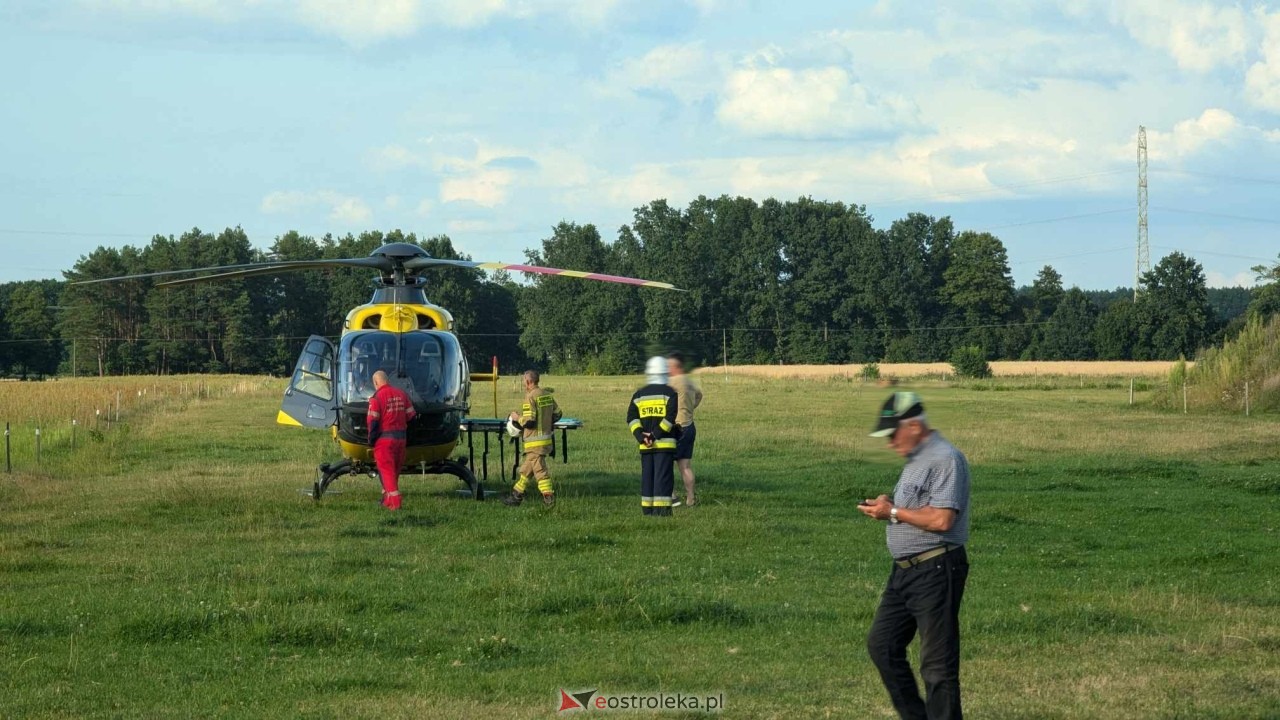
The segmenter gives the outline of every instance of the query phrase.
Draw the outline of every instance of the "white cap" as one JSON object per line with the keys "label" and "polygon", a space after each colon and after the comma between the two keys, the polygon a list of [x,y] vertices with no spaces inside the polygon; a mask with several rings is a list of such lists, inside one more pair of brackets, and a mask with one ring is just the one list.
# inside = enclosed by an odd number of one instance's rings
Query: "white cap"
{"label": "white cap", "polygon": [[666,358],[659,356],[653,356],[646,362],[645,373],[647,382],[654,384],[666,384],[668,377],[668,367]]}

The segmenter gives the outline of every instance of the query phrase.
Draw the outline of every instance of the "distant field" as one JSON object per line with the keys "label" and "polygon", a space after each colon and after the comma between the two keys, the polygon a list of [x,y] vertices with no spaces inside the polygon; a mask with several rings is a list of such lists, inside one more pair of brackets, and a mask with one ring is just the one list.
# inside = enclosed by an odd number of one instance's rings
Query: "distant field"
{"label": "distant field", "polygon": [[[640,516],[637,459],[624,424],[624,403],[640,378],[548,377],[567,413],[587,422],[571,439],[571,464],[553,463],[561,501],[553,511],[459,498],[454,480],[408,477],[404,512],[393,516],[377,507],[378,489],[371,478],[345,479],[319,504],[299,493],[334,449],[326,435],[273,425],[282,381],[265,378],[110,379],[4,385],[0,416],[25,411],[61,423],[68,405],[93,409],[132,388],[134,400],[98,438],[50,445],[39,469],[24,454],[13,475],[0,474],[0,718],[403,718],[555,718],[559,691],[724,693],[727,718],[890,718],[892,710],[864,649],[864,637],[888,570],[883,528],[856,513],[856,500],[891,489],[901,462],[866,433],[887,390],[858,382],[806,383],[702,374],[707,399],[698,417],[702,505],[665,520]],[[923,394],[930,419],[969,456],[973,468],[972,571],[963,609],[965,705],[970,716],[983,719],[1280,718],[1280,425],[1270,416],[1162,413],[1114,384],[1006,382],[1002,392],[935,381],[904,380]],[[511,382],[499,387],[504,410],[518,401]]]}
{"label": "distant field", "polygon": [[[995,377],[1078,377],[1154,378],[1167,375],[1174,363],[1163,361],[1150,362],[1110,361],[995,361],[989,363]],[[817,379],[841,377],[857,378],[862,371],[863,364],[840,365],[756,365],[702,368],[697,372],[764,377],[801,378]],[[941,377],[953,375],[950,363],[882,363],[878,365],[881,377],[904,378]]]}

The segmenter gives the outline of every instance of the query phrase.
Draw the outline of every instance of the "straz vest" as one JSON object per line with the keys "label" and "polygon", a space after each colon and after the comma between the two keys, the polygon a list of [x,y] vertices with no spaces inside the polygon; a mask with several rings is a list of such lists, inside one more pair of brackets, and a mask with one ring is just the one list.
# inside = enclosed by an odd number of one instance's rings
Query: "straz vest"
{"label": "straz vest", "polygon": [[523,428],[522,441],[525,453],[551,454],[554,440],[554,423],[562,416],[551,391],[538,387],[531,390],[526,397],[522,407],[520,424]]}
{"label": "straz vest", "polygon": [[[678,410],[678,397],[676,391],[666,384],[650,384],[641,388],[632,396],[627,415],[628,426],[639,445],[639,452],[674,452],[676,448],[676,425],[675,420]],[[655,443],[651,448],[644,445],[643,438],[646,433],[653,437]]]}

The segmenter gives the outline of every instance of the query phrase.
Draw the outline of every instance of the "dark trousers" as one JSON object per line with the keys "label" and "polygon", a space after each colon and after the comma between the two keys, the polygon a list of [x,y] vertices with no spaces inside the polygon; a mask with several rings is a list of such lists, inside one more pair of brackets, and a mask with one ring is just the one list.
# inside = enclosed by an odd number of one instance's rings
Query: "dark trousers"
{"label": "dark trousers", "polygon": [[674,452],[665,451],[640,452],[642,471],[641,488],[642,512],[646,515],[670,515],[674,485]]}
{"label": "dark trousers", "polygon": [[[960,639],[958,616],[969,568],[964,547],[906,569],[894,565],[867,639],[868,651],[899,715],[906,720],[958,720],[962,718],[959,675]],[[922,701],[916,680],[907,659],[907,648],[918,631],[921,639],[920,673],[925,685],[926,699]]]}

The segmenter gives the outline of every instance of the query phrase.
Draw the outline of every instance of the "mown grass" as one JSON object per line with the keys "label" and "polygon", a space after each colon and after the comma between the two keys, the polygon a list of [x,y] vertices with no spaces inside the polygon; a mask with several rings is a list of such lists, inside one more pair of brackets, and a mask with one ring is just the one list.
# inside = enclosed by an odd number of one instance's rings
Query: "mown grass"
{"label": "mown grass", "polygon": [[[891,717],[891,709],[862,645],[888,567],[882,529],[856,514],[855,500],[891,488],[900,462],[864,432],[886,390],[856,384],[701,377],[708,397],[698,419],[701,504],[664,521],[640,516],[636,459],[620,419],[636,378],[552,378],[562,406],[588,426],[571,437],[571,465],[554,464],[561,502],[553,511],[460,499],[448,478],[406,478],[406,510],[394,517],[379,509],[372,479],[346,479],[320,504],[298,493],[333,450],[327,436],[272,426],[279,387],[272,381],[136,409],[126,438],[59,451],[41,469],[0,479],[0,717],[550,717],[560,687],[618,692],[724,691],[728,717]],[[974,471],[972,571],[963,613],[966,706],[980,718],[1263,718],[1280,716],[1280,541],[1280,427],[1271,417],[1190,417],[1128,404],[1128,386],[996,391],[921,385],[932,421],[969,455]],[[503,405],[517,401],[513,387],[503,382]]]}

